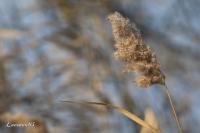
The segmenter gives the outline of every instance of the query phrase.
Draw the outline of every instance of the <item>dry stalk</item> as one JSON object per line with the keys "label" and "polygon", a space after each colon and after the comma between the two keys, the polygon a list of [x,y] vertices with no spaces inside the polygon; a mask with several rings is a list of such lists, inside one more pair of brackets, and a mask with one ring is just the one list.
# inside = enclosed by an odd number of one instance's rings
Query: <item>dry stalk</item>
{"label": "dry stalk", "polygon": [[[155,115],[152,109],[148,108],[147,110],[146,108],[145,115],[145,120],[147,123],[151,123],[151,125],[157,128],[158,128],[158,123],[156,119]],[[140,133],[150,133],[151,131],[150,130],[146,128],[142,128],[140,131]]]}
{"label": "dry stalk", "polygon": [[168,85],[165,85],[165,89],[164,89],[166,93],[169,100],[169,103],[171,107],[171,110],[174,116],[177,126],[179,130],[179,133],[182,133],[182,131],[178,117],[176,111],[175,106],[173,104],[170,92],[167,86]]}
{"label": "dry stalk", "polygon": [[113,109],[117,110],[117,111],[125,116],[131,120],[135,122],[141,126],[147,129],[153,133],[160,133],[160,130],[146,122],[140,118],[136,115],[132,113],[125,109],[118,106],[113,105],[105,103],[99,102],[94,102],[82,101],[66,100],[61,101],[63,102],[76,104],[85,105],[98,105],[107,107]]}

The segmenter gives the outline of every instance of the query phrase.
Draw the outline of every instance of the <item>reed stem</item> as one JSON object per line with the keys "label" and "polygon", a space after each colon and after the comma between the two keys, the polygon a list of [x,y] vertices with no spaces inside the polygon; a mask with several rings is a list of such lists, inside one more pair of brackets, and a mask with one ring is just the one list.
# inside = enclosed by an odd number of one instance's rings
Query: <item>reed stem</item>
{"label": "reed stem", "polygon": [[117,110],[117,111],[125,116],[131,120],[135,122],[141,126],[146,128],[150,130],[153,133],[160,133],[162,132],[158,129],[154,127],[140,118],[136,115],[132,113],[125,109],[118,106],[113,105],[105,103],[97,102],[80,101],[67,100],[63,100],[60,102],[71,103],[75,104],[90,105],[99,105],[104,106]]}
{"label": "reed stem", "polygon": [[180,127],[180,122],[178,118],[174,104],[173,105],[171,94],[166,84],[164,85],[165,87],[165,91],[167,95],[169,103],[170,103],[171,110],[173,114],[174,118],[176,122],[177,128],[178,126],[179,133],[183,133],[182,130],[181,125]]}

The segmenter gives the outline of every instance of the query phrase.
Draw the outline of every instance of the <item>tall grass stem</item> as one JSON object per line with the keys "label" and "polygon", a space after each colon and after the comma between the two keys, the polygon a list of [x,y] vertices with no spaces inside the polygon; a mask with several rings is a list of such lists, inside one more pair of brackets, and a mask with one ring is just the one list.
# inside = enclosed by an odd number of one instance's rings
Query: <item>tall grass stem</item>
{"label": "tall grass stem", "polygon": [[170,105],[174,118],[176,122],[176,124],[179,130],[179,133],[183,133],[182,130],[181,125],[180,127],[180,122],[178,118],[174,104],[173,105],[171,94],[169,89],[168,88],[166,84],[165,85],[165,91],[167,95]]}

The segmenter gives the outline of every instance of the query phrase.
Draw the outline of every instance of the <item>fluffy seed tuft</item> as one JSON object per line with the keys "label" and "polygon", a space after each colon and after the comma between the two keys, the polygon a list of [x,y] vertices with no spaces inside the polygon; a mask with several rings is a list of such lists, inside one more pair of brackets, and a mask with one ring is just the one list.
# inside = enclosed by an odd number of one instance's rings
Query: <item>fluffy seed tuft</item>
{"label": "fluffy seed tuft", "polygon": [[145,44],[141,36],[140,32],[137,28],[135,24],[130,23],[129,19],[124,18],[120,13],[116,12],[108,16],[108,20],[111,22],[113,31],[114,38],[116,42],[115,46],[116,50],[114,53],[114,56],[116,59],[124,61],[126,63],[125,66],[126,71],[131,71],[136,73],[140,75],[139,76],[134,82],[139,86],[143,87],[147,87],[154,84],[165,84],[165,77],[163,73],[161,72],[159,63],[157,62],[156,57],[152,52],[149,46]]}

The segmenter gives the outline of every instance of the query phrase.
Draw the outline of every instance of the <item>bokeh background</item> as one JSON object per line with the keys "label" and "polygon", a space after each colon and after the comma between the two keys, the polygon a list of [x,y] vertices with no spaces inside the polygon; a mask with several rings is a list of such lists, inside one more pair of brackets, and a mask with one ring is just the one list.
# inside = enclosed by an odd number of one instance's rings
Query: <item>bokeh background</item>
{"label": "bokeh background", "polygon": [[[98,101],[115,104],[125,108],[143,118],[146,109],[151,108],[155,114],[160,128],[166,133],[173,133],[177,132],[176,125],[172,117],[165,93],[163,91],[162,86],[155,85],[147,89],[143,89],[138,87],[133,84],[133,74],[122,73],[122,63],[113,59],[114,43],[111,26],[107,19],[107,15],[117,11],[127,17],[137,25],[141,32],[144,39],[151,47],[156,54],[166,78],[167,83],[172,95],[182,127],[185,133],[200,133],[200,96],[200,30],[200,0],[124,0],[0,0],[0,121],[0,132],[5,133],[137,133],[141,130],[139,126],[114,110],[110,110],[103,107],[74,105],[60,102],[60,100],[71,100]],[[33,131],[22,128],[6,128],[7,121],[18,122],[17,118],[37,119],[41,127],[46,129],[41,131]]]}

